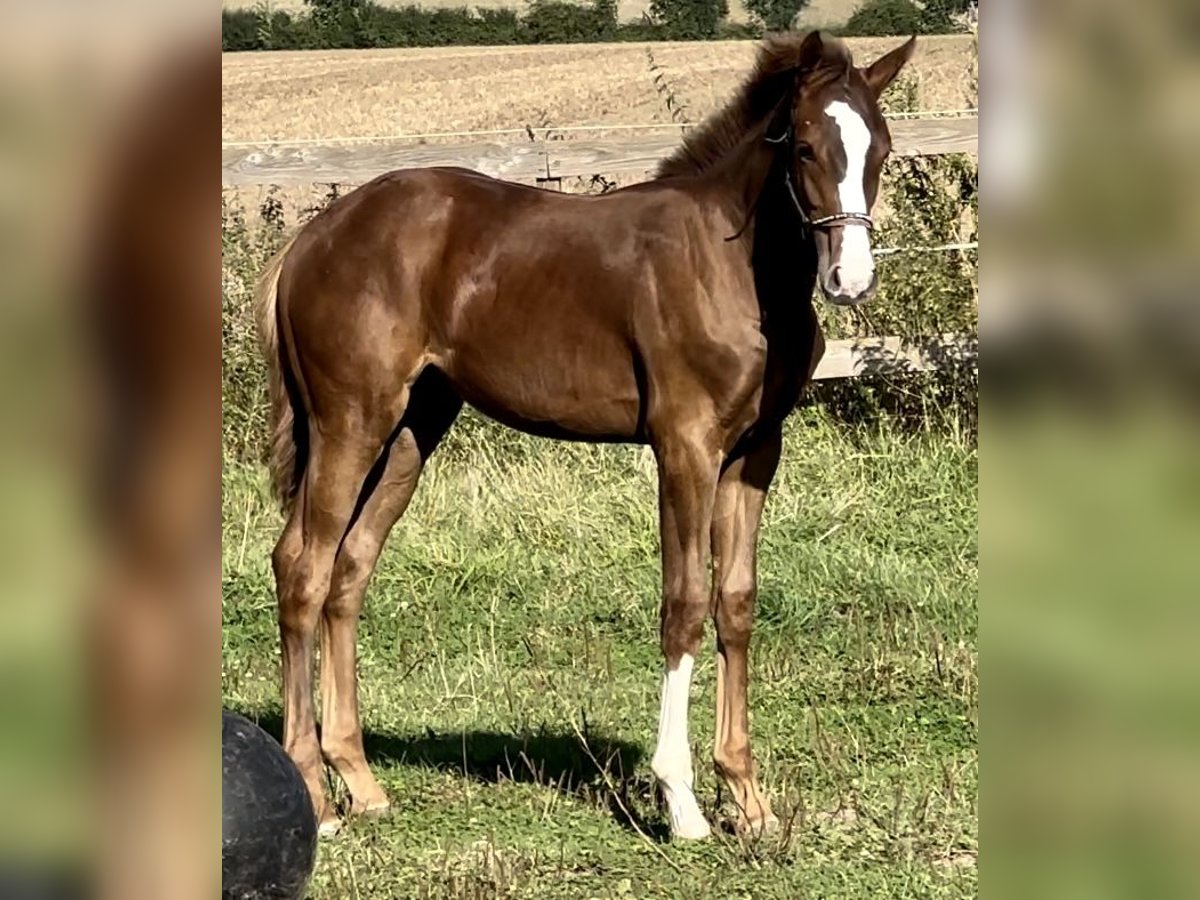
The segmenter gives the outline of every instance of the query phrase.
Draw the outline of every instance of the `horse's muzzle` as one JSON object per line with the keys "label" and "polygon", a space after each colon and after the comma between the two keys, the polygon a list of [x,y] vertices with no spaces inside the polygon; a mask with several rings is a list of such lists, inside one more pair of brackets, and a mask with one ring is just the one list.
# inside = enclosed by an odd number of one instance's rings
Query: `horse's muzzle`
{"label": "horse's muzzle", "polygon": [[871,281],[866,289],[856,294],[847,293],[839,288],[835,289],[830,287],[825,279],[820,279],[820,288],[825,300],[833,305],[847,307],[858,306],[868,301],[875,295],[879,280],[879,275],[877,270],[873,273]]}

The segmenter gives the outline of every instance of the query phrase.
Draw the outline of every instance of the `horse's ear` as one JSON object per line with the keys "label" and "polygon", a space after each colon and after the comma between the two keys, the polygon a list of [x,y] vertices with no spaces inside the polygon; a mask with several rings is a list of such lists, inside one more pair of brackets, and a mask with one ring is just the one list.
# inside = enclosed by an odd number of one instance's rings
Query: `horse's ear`
{"label": "horse's ear", "polygon": [[892,82],[906,63],[911,59],[916,43],[916,37],[912,36],[907,42],[886,54],[862,71],[863,77],[874,94],[878,98]]}
{"label": "horse's ear", "polygon": [[799,47],[798,56],[798,68],[802,71],[810,71],[817,68],[820,64],[824,54],[824,46],[822,34],[819,30],[814,30],[806,36]]}

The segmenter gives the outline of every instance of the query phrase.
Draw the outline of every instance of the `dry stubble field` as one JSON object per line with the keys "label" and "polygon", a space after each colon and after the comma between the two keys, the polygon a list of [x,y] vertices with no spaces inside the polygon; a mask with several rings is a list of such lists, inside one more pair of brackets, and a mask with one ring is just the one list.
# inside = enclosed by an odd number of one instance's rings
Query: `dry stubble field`
{"label": "dry stubble field", "polygon": [[[300,140],[541,126],[668,123],[673,120],[654,84],[648,53],[684,106],[687,120],[698,121],[719,107],[747,74],[756,50],[754,41],[705,42],[274,52],[225,54],[223,60],[223,141]],[[974,56],[971,36],[923,37],[906,75],[916,82],[916,106],[922,110],[959,109],[972,101],[971,67]],[[897,43],[896,38],[861,38],[848,41],[858,61],[867,62]]]}

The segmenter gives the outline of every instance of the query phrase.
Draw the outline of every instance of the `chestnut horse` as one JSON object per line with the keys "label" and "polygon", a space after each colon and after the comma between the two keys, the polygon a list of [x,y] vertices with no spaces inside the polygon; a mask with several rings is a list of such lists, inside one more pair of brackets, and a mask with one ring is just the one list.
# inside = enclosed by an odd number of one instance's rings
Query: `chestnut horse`
{"label": "chestnut horse", "polygon": [[[598,196],[573,196],[507,183],[463,169],[429,168],[388,173],[336,201],[304,227],[265,272],[260,290],[260,327],[271,371],[274,433],[272,469],[289,518],[273,554],[282,646],[284,744],[308,784],[324,832],[339,824],[322,790],[322,756],[346,782],[354,814],[382,810],[388,803],[364,756],[357,697],[356,629],[365,589],[387,535],[410,501],[423,467],[465,403],[508,426],[536,435],[587,441],[648,443],[657,459],[662,559],[661,647],[665,660],[658,741],[652,761],[676,838],[702,838],[711,830],[695,799],[687,719],[692,668],[709,614],[717,636],[715,765],[739,807],[739,828],[758,833],[778,824],[757,779],[748,736],[747,657],[756,592],[756,544],[762,506],[780,456],[781,428],[825,347],[811,300],[816,281],[833,304],[856,304],[871,296],[875,282],[869,218],[891,139],[877,99],[913,53],[912,40],[860,70],[841,41],[815,33],[767,37],[754,71],[728,105],[689,135],[652,181]],[[320,625],[322,729],[318,740],[312,694],[314,642]]]}

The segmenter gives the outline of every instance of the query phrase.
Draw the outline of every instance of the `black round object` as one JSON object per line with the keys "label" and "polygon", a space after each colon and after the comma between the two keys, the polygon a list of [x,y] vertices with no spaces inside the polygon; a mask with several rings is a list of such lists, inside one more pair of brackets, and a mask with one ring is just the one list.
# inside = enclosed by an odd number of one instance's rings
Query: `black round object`
{"label": "black round object", "polygon": [[242,716],[222,710],[222,897],[234,900],[292,900],[302,897],[315,861],[317,827],[310,797],[299,770],[273,737]]}

